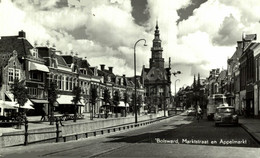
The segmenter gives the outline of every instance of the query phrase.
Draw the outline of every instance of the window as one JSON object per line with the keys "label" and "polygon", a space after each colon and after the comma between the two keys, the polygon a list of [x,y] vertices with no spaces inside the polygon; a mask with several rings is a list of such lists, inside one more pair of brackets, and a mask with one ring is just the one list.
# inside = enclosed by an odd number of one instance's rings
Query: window
{"label": "window", "polygon": [[33,57],[38,58],[38,49],[31,49],[30,51]]}
{"label": "window", "polygon": [[35,98],[37,97],[37,89],[35,88],[29,88],[29,95],[30,95]]}
{"label": "window", "polygon": [[14,80],[14,70],[11,68],[9,68],[8,71],[8,80],[9,82],[13,82]]}
{"label": "window", "polygon": [[71,77],[69,80],[69,90],[72,90],[73,89],[72,85],[73,79]]}
{"label": "window", "polygon": [[19,69],[15,69],[15,79],[19,80],[20,78],[20,70]]}
{"label": "window", "polygon": [[77,86],[76,85],[76,78],[74,78],[73,81],[73,87]]}
{"label": "window", "polygon": [[64,78],[65,77],[61,76],[61,90],[65,90],[64,85]]}
{"label": "window", "polygon": [[107,78],[108,83],[109,82],[111,82],[111,79],[109,75]]}
{"label": "window", "polygon": [[70,78],[66,77],[66,82],[65,80],[66,84],[66,88],[64,89],[69,90],[69,79]]}
{"label": "window", "polygon": [[60,88],[61,83],[60,80],[60,76],[57,76],[57,86],[59,90]]}
{"label": "window", "polygon": [[57,84],[58,81],[57,80],[58,76],[56,75],[52,76],[54,77],[54,82]]}
{"label": "window", "polygon": [[159,90],[159,95],[162,96],[163,96],[164,90],[165,89],[161,88]]}
{"label": "window", "polygon": [[[33,80],[38,81],[42,81],[42,74],[37,72],[31,71],[30,72],[30,79]],[[50,75],[50,77],[51,77],[51,76]],[[51,81],[51,78],[50,79]]]}

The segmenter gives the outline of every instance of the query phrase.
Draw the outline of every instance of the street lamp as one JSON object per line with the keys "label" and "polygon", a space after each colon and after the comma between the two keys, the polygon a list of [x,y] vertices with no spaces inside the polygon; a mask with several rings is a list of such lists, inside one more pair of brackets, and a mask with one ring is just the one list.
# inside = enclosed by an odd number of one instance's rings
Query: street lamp
{"label": "street lamp", "polygon": [[181,74],[181,71],[177,71],[172,73],[175,77],[177,74]]}
{"label": "street lamp", "polygon": [[136,42],[134,46],[134,71],[135,85],[135,91],[134,104],[135,118],[135,123],[137,123],[137,107],[136,102],[137,88],[137,84],[136,79],[137,81],[136,76],[136,46],[138,42],[143,41],[144,41],[144,46],[148,46],[146,44],[146,40],[144,39],[140,39],[137,41]]}

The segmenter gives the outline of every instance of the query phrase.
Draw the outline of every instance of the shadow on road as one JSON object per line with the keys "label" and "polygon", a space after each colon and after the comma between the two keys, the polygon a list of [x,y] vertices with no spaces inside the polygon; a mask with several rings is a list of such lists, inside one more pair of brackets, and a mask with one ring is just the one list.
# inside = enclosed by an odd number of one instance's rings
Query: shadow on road
{"label": "shadow on road", "polygon": [[[162,128],[157,130],[147,131],[147,133],[137,135],[129,136],[111,136],[108,138],[114,138],[114,140],[105,142],[108,143],[122,142],[127,143],[146,143],[169,144],[178,144],[201,145],[225,146],[246,147],[260,147],[260,145],[247,133],[240,127],[234,126],[225,125],[217,127],[215,127],[214,122],[204,119],[199,122],[194,120],[192,123],[183,125],[184,124],[178,125],[162,125]],[[186,119],[190,120],[193,119],[189,117]],[[163,129],[168,127],[173,129]]]}

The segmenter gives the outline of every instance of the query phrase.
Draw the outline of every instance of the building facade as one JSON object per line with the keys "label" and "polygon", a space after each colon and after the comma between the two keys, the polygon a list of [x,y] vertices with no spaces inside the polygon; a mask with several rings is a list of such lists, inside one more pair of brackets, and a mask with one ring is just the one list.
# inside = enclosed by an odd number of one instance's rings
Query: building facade
{"label": "building facade", "polygon": [[163,110],[170,104],[171,92],[170,88],[171,86],[171,74],[170,70],[171,70],[170,66],[167,68],[165,68],[165,64],[163,56],[163,49],[161,45],[161,42],[158,24],[156,24],[153,42],[153,46],[151,49],[151,57],[149,63],[150,63],[149,68],[145,68],[145,66],[143,66],[142,72],[141,77],[142,75],[142,83],[143,83],[146,90],[146,101],[148,108],[149,112],[157,112],[161,110]]}

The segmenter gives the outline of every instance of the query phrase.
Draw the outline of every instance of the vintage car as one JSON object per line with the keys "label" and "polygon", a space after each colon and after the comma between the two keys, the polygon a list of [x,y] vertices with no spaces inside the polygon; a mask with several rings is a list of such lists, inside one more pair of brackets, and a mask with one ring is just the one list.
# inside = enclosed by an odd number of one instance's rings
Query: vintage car
{"label": "vintage car", "polygon": [[238,116],[235,111],[235,108],[232,106],[221,106],[216,109],[216,113],[214,114],[215,126],[218,126],[220,124],[229,124],[238,125]]}

